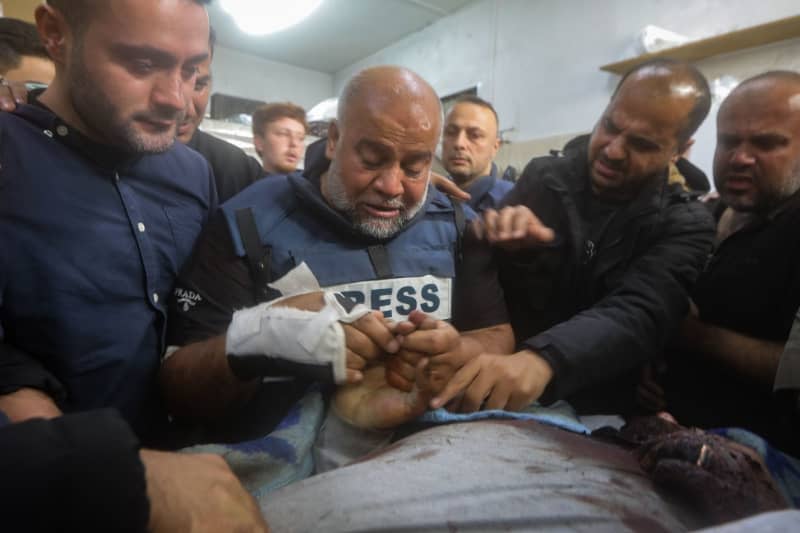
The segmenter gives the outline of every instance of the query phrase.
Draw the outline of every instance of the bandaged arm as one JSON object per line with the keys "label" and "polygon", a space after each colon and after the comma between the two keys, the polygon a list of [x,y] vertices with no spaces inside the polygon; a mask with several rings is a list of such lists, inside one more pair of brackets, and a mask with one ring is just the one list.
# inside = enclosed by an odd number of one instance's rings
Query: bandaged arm
{"label": "bandaged arm", "polygon": [[[212,419],[220,416],[251,398],[262,378],[279,379],[300,376],[340,383],[344,382],[346,353],[345,338],[342,323],[354,322],[370,312],[365,306],[354,306],[350,300],[332,293],[316,292],[299,297],[284,298],[238,311],[234,315],[226,334],[172,350],[165,358],[160,373],[160,381],[169,410],[173,416],[198,420]],[[304,309],[292,308],[287,305],[301,305]]]}

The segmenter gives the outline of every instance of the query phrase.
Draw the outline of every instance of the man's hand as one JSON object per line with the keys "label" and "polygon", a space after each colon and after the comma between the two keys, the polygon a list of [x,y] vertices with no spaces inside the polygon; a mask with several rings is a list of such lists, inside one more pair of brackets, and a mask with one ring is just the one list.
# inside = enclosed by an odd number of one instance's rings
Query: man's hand
{"label": "man's hand", "polygon": [[418,365],[427,361],[426,374],[427,387],[434,393],[440,391],[458,369],[478,353],[464,348],[461,334],[451,325],[443,321],[434,319],[419,311],[413,311],[410,315],[407,323],[398,324],[397,330],[401,335],[401,348],[396,357],[391,357],[387,363],[387,380],[395,387],[406,392],[410,391],[415,377]]}
{"label": "man's hand", "polygon": [[426,411],[431,395],[427,390],[424,373],[424,363],[419,363],[415,385],[410,392],[403,392],[387,383],[385,368],[381,365],[371,367],[363,372],[364,378],[360,384],[340,386],[333,399],[333,406],[338,416],[350,424],[363,429],[389,429],[413,420]]}
{"label": "man's hand", "polygon": [[479,239],[484,238],[490,243],[509,251],[524,249],[551,242],[555,236],[553,230],[545,226],[527,207],[526,206],[503,207],[499,212],[489,208],[484,212],[483,218],[474,221],[474,230]]}
{"label": "man's hand", "polygon": [[149,531],[157,533],[178,531],[187,532],[212,532],[225,531],[248,532],[267,532],[269,529],[254,499],[244,489],[221,457],[208,454],[181,454],[142,450],[140,455],[146,471],[147,493],[150,504]]}
{"label": "man's hand", "polygon": [[431,172],[431,182],[435,188],[444,193],[455,198],[463,201],[467,201],[471,198],[470,194],[466,192],[457,185],[451,180],[446,177],[434,172]]}
{"label": "man's hand", "polygon": [[373,311],[351,324],[342,324],[345,333],[346,345],[347,383],[357,383],[363,379],[362,370],[371,362],[388,354],[395,354],[400,347],[393,330],[393,324],[385,320],[381,312]]}
{"label": "man's hand", "polygon": [[39,390],[30,388],[24,388],[12,393],[0,396],[0,411],[3,411],[11,422],[20,422],[34,418],[43,418],[47,419],[59,417],[62,413],[50,396]]}
{"label": "man's hand", "polygon": [[0,83],[0,110],[7,112],[14,111],[18,105],[26,103],[28,94],[24,83],[18,82],[13,82],[3,79]]}
{"label": "man's hand", "polygon": [[636,389],[636,400],[638,404],[648,412],[656,413],[662,411],[666,408],[666,396],[663,387],[658,383],[655,370],[652,364],[647,364],[642,369],[639,382]]}
{"label": "man's hand", "polygon": [[472,412],[481,409],[502,409],[514,411],[522,410],[540,397],[553,375],[551,366],[533,351],[526,350],[510,355],[482,354],[465,364],[446,385],[443,391],[431,401],[431,408],[439,408],[463,393],[452,410],[463,412]]}

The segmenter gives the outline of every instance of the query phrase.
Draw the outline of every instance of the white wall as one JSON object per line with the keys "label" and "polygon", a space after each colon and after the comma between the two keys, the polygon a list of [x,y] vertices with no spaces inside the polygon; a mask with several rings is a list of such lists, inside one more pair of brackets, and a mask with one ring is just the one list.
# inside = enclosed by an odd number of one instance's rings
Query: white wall
{"label": "white wall", "polygon": [[301,68],[286,64],[268,60],[217,45],[212,67],[214,80],[212,91],[240,97],[266,101],[291,101],[303,107],[307,110],[333,94],[333,77],[329,74]]}
{"label": "white wall", "polygon": [[[515,128],[507,137],[513,141],[522,141],[590,130],[605,105],[618,77],[598,70],[600,66],[636,55],[633,42],[643,26],[653,24],[681,33],[693,39],[707,37],[800,13],[798,0],[575,0],[481,0],[335,74],[334,85],[337,94],[352,74],[365,67],[378,64],[404,65],[420,73],[442,96],[477,84],[479,95],[492,101],[499,112],[502,129]],[[745,70],[765,66],[800,66],[796,48],[782,46],[749,62]],[[709,60],[700,64],[702,70],[721,68],[724,62]],[[723,69],[738,68],[738,60],[724,65]]]}

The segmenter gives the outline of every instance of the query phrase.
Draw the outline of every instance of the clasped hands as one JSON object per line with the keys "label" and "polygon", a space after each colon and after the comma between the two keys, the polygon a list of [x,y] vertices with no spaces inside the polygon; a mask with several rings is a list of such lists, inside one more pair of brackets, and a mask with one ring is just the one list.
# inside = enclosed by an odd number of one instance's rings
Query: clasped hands
{"label": "clasped hands", "polygon": [[451,377],[465,362],[459,333],[450,324],[433,318],[419,311],[413,311],[406,321],[396,322],[385,319],[380,312],[373,312],[350,324],[344,324],[348,383],[338,389],[333,404],[338,415],[352,425],[363,428],[376,429],[391,428],[414,419],[425,411],[434,394],[441,390]]}

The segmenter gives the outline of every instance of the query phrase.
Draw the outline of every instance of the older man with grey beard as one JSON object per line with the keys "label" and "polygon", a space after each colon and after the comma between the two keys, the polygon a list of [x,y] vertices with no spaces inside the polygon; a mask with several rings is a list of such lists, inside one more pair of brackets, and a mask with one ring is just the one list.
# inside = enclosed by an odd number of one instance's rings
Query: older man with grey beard
{"label": "older man with grey beard", "polygon": [[[464,362],[485,351],[507,353],[514,346],[490,250],[462,229],[474,214],[430,186],[430,169],[440,130],[441,105],[433,89],[415,73],[397,67],[378,67],[362,71],[349,82],[340,100],[338,119],[329,129],[326,152],[331,165],[320,174],[279,176],[257,182],[222,206],[219,215],[209,223],[178,283],[172,299],[168,344],[172,345],[161,371],[162,386],[172,414],[212,429],[207,438],[244,438],[267,432],[312,382],[338,383],[337,414],[356,427],[385,428],[403,423],[424,411],[430,393]],[[428,370],[414,374],[414,366],[428,363]],[[425,386],[408,377],[424,377]]]}

